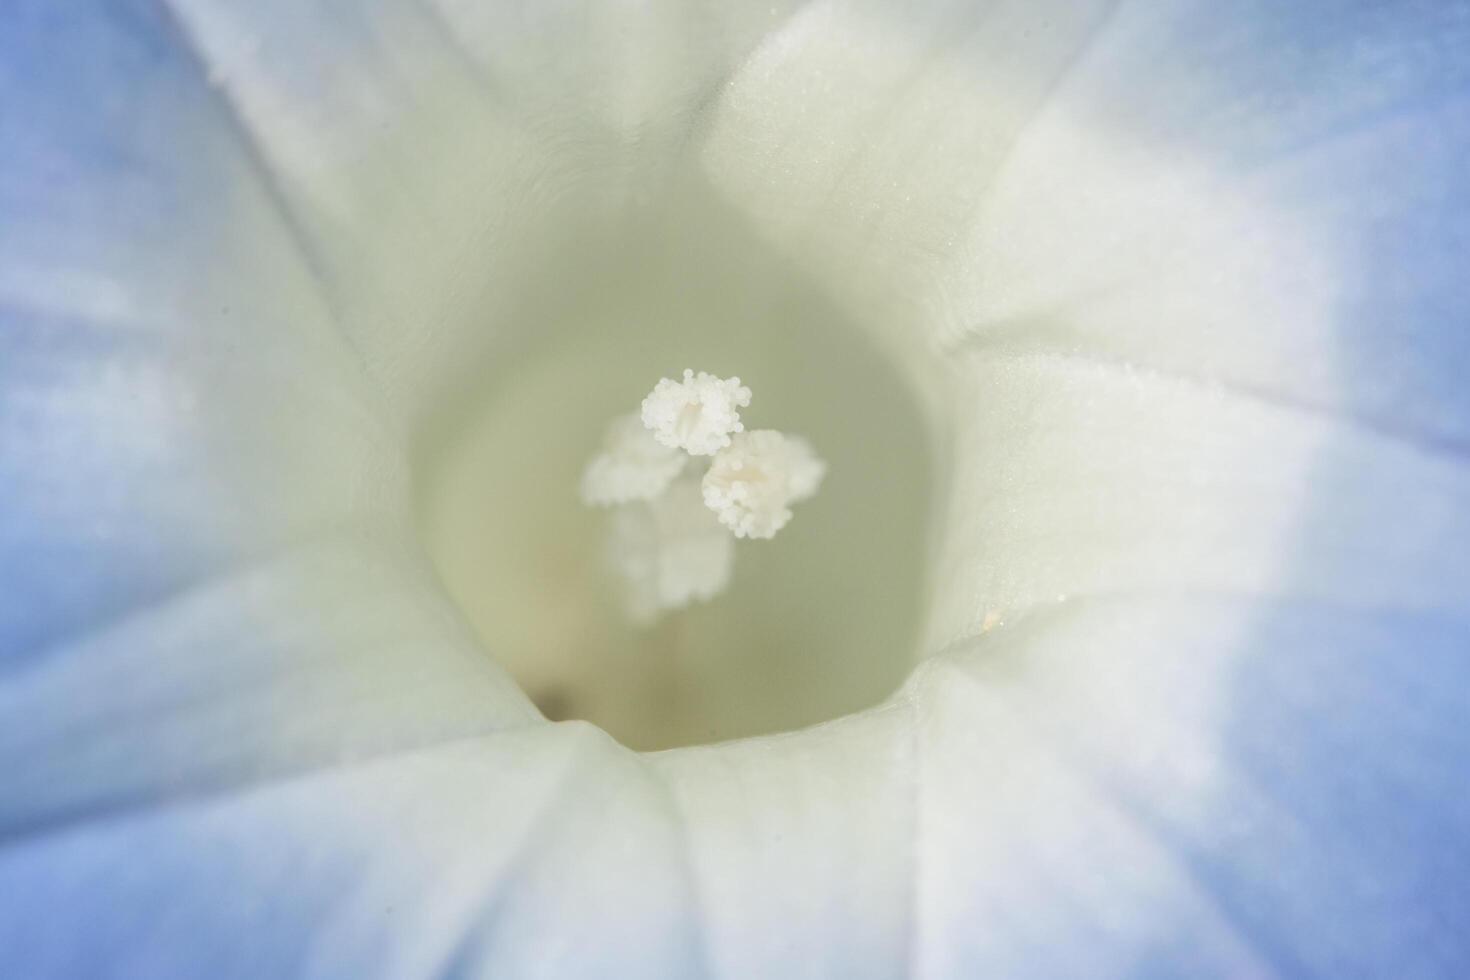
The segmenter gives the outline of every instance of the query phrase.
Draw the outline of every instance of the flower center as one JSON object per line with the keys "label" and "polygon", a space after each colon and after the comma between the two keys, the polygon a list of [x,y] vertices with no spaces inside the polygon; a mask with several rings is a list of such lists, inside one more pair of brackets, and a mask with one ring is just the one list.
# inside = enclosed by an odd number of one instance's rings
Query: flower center
{"label": "flower center", "polygon": [[[890,694],[911,668],[917,643],[932,475],[925,426],[899,372],[833,304],[708,199],[691,198],[632,220],[604,242],[588,241],[555,261],[545,278],[557,285],[519,304],[519,323],[504,326],[516,338],[475,379],[475,390],[419,464],[420,516],[426,540],[444,583],[491,655],[507,668],[548,717],[591,720],[631,747],[646,751],[799,728],[870,706]],[[608,556],[604,515],[585,506],[579,491],[583,469],[603,438],[608,419],[637,406],[654,378],[675,377],[688,365],[739,378],[760,393],[745,419],[748,430],[772,425],[808,436],[829,465],[822,493],[802,504],[802,515],[773,540],[744,541],[729,590],[645,626],[629,621]],[[701,405],[683,407],[675,426],[698,425]]]}

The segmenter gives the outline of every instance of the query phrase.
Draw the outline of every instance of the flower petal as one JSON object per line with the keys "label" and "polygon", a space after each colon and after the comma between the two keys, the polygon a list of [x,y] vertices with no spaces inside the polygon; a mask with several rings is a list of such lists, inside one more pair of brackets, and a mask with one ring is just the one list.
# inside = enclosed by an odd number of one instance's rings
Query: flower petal
{"label": "flower petal", "polygon": [[483,655],[432,580],[414,540],[405,452],[341,334],[266,179],[167,17],[151,4],[121,4],[92,16],[41,5],[19,11],[6,37],[0,123],[8,165],[0,171],[0,447],[0,568],[7,599],[0,607],[0,763],[12,787],[0,805],[0,833],[17,833],[128,805],[439,738],[481,733],[539,717],[507,676]]}

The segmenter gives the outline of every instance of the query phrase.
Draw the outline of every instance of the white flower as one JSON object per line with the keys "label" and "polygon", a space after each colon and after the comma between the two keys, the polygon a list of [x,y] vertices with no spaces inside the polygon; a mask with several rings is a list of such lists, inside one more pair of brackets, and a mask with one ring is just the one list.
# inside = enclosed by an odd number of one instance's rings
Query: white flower
{"label": "white flower", "polygon": [[[0,40],[0,961],[10,976],[647,977],[1469,976],[1470,808],[1470,437],[1466,11],[1461,2],[875,3],[376,3],[78,0],[10,4]],[[583,258],[544,270],[548,244],[623,239],[624,219],[681,210],[670,190],[693,187],[782,273],[747,294],[757,317],[790,281],[828,299],[853,331],[832,349],[875,343],[921,394],[936,450],[934,527],[912,677],[875,709],[788,735],[638,755],[586,723],[548,724],[456,608],[414,534],[422,441],[484,369],[556,328],[536,283],[591,285]],[[740,663],[680,661],[680,681],[629,708],[764,711],[855,665],[840,645],[764,687]],[[535,645],[600,670],[600,626],[569,600],[535,629]],[[739,432],[730,393],[724,421],[693,417],[708,453]],[[627,661],[596,677],[609,703],[639,688]],[[555,552],[540,570],[552,593],[582,567]],[[547,446],[548,414],[509,429]],[[544,492],[567,498],[580,458]],[[573,384],[552,409],[579,418]]]}
{"label": "white flower", "polygon": [[751,391],[740,384],[740,378],[721,379],[703,371],[697,375],[687,368],[680,382],[662,378],[643,402],[641,418],[660,443],[671,448],[679,448],[697,456],[709,456],[730,444],[731,434],[743,431],[738,409],[750,405]]}
{"label": "white flower", "polygon": [[643,424],[635,412],[614,419],[608,427],[602,452],[595,456],[584,471],[581,487],[582,500],[590,505],[601,506],[653,499],[665,491],[687,463],[687,458],[677,450],[660,444]]}
{"label": "white flower", "polygon": [[716,455],[702,483],[704,502],[737,537],[769,539],[774,536],[791,518],[790,504],[807,498],[816,492],[825,471],[825,464],[818,460],[805,440],[790,438],[776,430],[758,430],[735,435],[730,446]]}

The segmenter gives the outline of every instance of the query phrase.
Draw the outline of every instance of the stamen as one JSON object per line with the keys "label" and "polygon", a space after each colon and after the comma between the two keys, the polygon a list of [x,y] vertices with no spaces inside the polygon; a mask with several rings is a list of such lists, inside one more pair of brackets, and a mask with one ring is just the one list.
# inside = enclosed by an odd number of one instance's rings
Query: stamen
{"label": "stamen", "polygon": [[759,430],[735,435],[730,446],[716,455],[702,482],[703,497],[706,504],[737,537],[764,539],[772,538],[792,518],[790,503],[810,497],[815,493],[825,473],[825,464],[816,458],[809,444],[805,440],[787,437],[777,430]]}
{"label": "stamen", "polygon": [[[628,613],[635,621],[649,623],[664,613],[711,598],[726,588],[731,576],[734,537],[769,539],[793,517],[790,505],[815,495],[827,469],[806,440],[774,430],[744,431],[737,409],[750,405],[751,392],[738,381],[686,370],[681,383],[662,378],[643,402],[641,414],[617,417],[608,429],[603,449],[589,464],[582,479],[582,499],[592,506],[614,506],[609,542],[609,562],[623,581]],[[706,465],[701,456],[714,456]]]}
{"label": "stamen", "polygon": [[664,377],[643,401],[641,415],[644,424],[662,445],[683,450],[695,456],[710,456],[730,444],[730,434],[744,431],[738,409],[750,405],[751,389],[741,386],[738,376],[724,380],[704,372],[697,375],[687,368],[680,383]]}
{"label": "stamen", "polygon": [[613,513],[608,552],[610,563],[623,580],[626,609],[635,622],[649,623],[664,614],[713,597],[729,586],[734,556],[734,541],[703,503],[698,479],[679,479],[657,500],[617,508]]}
{"label": "stamen", "polygon": [[593,506],[607,506],[641,500],[651,500],[663,493],[686,465],[688,458],[678,451],[660,444],[644,426],[636,412],[613,419],[606,432],[602,451],[591,460],[584,472],[581,484],[581,495],[584,502]]}

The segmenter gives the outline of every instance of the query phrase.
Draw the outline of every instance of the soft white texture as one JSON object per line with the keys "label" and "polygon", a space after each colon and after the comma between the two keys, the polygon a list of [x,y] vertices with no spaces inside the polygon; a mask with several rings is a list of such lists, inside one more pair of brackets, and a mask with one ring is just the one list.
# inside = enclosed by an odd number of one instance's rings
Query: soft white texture
{"label": "soft white texture", "polygon": [[696,376],[692,370],[685,369],[682,382],[663,378],[643,401],[641,415],[643,422],[662,445],[685,450],[694,456],[709,456],[730,444],[731,434],[743,431],[739,409],[750,405],[751,389],[741,386],[739,378],[721,379],[703,371]]}
{"label": "soft white texture", "polygon": [[735,435],[729,446],[716,455],[702,482],[704,503],[718,516],[719,521],[740,538],[770,539],[792,518],[791,503],[814,495],[825,469],[804,440],[790,440],[777,430],[755,430]]}
{"label": "soft white texture", "polygon": [[[641,415],[619,416],[609,427],[602,451],[589,463],[582,480],[582,500],[591,505],[625,504],[614,511],[607,549],[611,565],[622,580],[626,607],[632,620],[649,624],[665,613],[717,595],[729,583],[734,547],[726,529],[739,538],[771,538],[793,517],[789,504],[815,495],[827,468],[806,440],[773,430],[744,431],[736,409],[750,404],[751,392],[735,378],[723,380],[704,372],[685,371],[683,383],[662,378],[643,402]],[[674,482],[677,473],[713,447],[719,447],[703,475]]]}
{"label": "soft white texture", "polygon": [[608,551],[610,562],[624,583],[627,609],[635,620],[648,622],[664,613],[686,607],[693,602],[708,600],[723,591],[729,583],[734,557],[734,541],[704,504],[697,479],[681,479],[672,484],[663,495],[652,501],[617,508],[612,512]]}
{"label": "soft white texture", "polygon": [[581,483],[582,500],[589,505],[602,506],[652,499],[663,493],[686,465],[688,459],[676,449],[660,444],[642,422],[637,412],[615,418],[608,428],[602,450],[588,464]]}
{"label": "soft white texture", "polygon": [[[1463,384],[1427,391],[1419,378],[1466,370],[1464,341],[1424,311],[1465,309],[1462,238],[1430,219],[1463,191],[1465,113],[1453,97],[1468,33],[1454,5],[1261,4],[874,4],[606,6],[225,4],[175,0],[179,21],[228,105],[206,86],[86,76],[83,66],[150,65],[103,15],[88,19],[67,112],[3,113],[40,129],[127,107],[112,136],[129,166],[76,181],[97,133],[37,138],[47,191],[0,239],[10,309],[89,320],[87,330],[7,329],[4,458],[17,587],[66,586],[6,611],[27,661],[0,690],[3,959],[29,975],[915,976],[1465,975],[1463,855],[1464,665],[1470,588]],[[463,273],[521,245],[538,201],[603,180],[627,197],[658,186],[685,145],[728,204],[906,352],[948,349],[928,388],[954,440],[926,666],[877,710],[794,735],[636,758],[585,726],[547,726],[468,636],[404,541],[403,434],[499,292]],[[70,397],[97,377],[155,377],[165,397],[98,405]],[[1255,249],[1303,254],[1312,262],[1267,269]],[[1375,298],[1409,312],[1371,330]],[[969,637],[998,604],[1007,625]]]}
{"label": "soft white texture", "polygon": [[786,472],[790,501],[794,503],[810,499],[816,495],[827,473],[827,464],[819,458],[810,442],[803,437],[781,432],[784,442],[784,457],[783,466]]}

